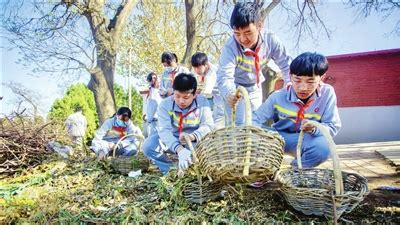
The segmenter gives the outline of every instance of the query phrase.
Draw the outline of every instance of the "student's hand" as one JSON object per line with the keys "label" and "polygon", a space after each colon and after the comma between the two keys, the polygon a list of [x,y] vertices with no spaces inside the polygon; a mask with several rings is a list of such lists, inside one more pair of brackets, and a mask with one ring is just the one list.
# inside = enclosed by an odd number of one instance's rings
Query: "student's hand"
{"label": "student's hand", "polygon": [[233,94],[229,94],[227,97],[227,102],[230,107],[233,108],[237,103],[241,97],[241,96],[240,92],[238,95]]}
{"label": "student's hand", "polygon": [[310,123],[309,124],[307,120],[303,120],[301,128],[302,131],[308,133],[312,133],[314,130],[315,128],[316,130],[315,126]]}
{"label": "student's hand", "polygon": [[108,141],[108,145],[109,149],[113,149],[115,147],[115,143],[109,142]]}
{"label": "student's hand", "polygon": [[168,88],[167,92],[167,96],[169,96],[173,94],[173,89],[172,88]]}
{"label": "student's hand", "polygon": [[195,135],[193,134],[188,134],[184,132],[182,132],[179,137],[179,140],[182,145],[186,145],[187,144],[185,138],[184,138],[186,134],[190,139],[191,141],[195,141],[196,139]]}
{"label": "student's hand", "polygon": [[182,146],[180,146],[179,148],[178,146],[177,152],[179,160],[178,167],[181,170],[187,170],[192,163],[191,155],[191,151],[187,149]]}
{"label": "student's hand", "polygon": [[106,153],[103,151],[99,151],[98,154],[97,158],[99,158],[97,159],[102,161],[106,159]]}

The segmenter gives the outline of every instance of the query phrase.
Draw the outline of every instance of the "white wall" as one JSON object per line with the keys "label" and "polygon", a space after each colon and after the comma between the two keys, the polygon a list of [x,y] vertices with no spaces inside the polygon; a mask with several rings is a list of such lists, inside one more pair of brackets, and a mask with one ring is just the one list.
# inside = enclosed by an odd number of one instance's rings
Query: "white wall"
{"label": "white wall", "polygon": [[342,123],[342,127],[335,139],[335,143],[340,144],[370,142],[393,141],[400,141],[400,106],[375,106],[373,107],[353,107],[339,108],[339,112]]}

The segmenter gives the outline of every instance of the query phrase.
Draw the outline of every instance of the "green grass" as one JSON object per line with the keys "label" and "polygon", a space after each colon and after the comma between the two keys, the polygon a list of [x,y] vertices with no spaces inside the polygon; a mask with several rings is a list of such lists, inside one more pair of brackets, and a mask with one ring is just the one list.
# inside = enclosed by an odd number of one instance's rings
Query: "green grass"
{"label": "green grass", "polygon": [[[182,193],[186,183],[191,179],[187,178],[179,179],[173,170],[167,177],[160,177],[159,173],[146,173],[137,178],[131,178],[114,173],[108,162],[99,162],[93,159],[87,159],[79,161],[62,161],[53,159],[13,177],[7,178],[0,181],[0,223],[60,223],[67,224],[90,223],[142,223],[146,222],[197,223],[205,222],[220,223],[236,223],[241,224],[253,222],[261,223],[290,222],[330,222],[320,217],[305,216],[292,210],[284,201],[278,191],[263,189],[252,189],[239,185],[229,188],[225,198],[199,205],[188,203]],[[357,208],[354,214],[346,215],[342,218],[347,221],[390,222],[397,221],[398,215],[384,218],[375,212],[370,210],[366,216],[362,208]]]}

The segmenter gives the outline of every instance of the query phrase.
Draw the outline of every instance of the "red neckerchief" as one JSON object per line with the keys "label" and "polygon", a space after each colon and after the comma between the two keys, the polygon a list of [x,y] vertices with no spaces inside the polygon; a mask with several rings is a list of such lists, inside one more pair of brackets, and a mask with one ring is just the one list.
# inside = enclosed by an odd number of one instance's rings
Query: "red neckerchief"
{"label": "red neckerchief", "polygon": [[297,113],[296,121],[296,125],[299,129],[301,124],[301,123],[305,116],[304,117],[305,111],[313,102],[313,100],[309,99],[307,103],[306,104],[302,104],[297,102],[294,102],[294,103],[299,109]]}
{"label": "red neckerchief", "polygon": [[126,127],[112,126],[112,129],[118,132],[120,137],[121,138],[125,136],[124,132],[126,131]]}
{"label": "red neckerchief", "polygon": [[261,48],[259,47],[258,47],[254,50],[256,51],[252,51],[248,49],[245,50],[244,53],[246,56],[253,56],[254,58],[254,62],[256,73],[256,82],[258,86],[259,84],[259,75],[260,67],[259,56],[258,54]]}
{"label": "red neckerchief", "polygon": [[195,108],[191,110],[184,114],[181,113],[183,112],[179,112],[179,117],[180,115],[179,122],[179,126],[178,131],[179,129],[179,134],[181,134],[183,130],[183,119],[196,110],[198,108]]}

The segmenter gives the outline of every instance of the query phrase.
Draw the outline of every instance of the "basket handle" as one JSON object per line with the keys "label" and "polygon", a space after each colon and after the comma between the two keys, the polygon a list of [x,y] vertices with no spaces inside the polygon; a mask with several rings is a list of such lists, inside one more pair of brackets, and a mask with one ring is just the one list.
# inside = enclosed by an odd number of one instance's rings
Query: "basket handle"
{"label": "basket handle", "polygon": [[[241,94],[245,102],[245,126],[251,126],[252,124],[252,115],[250,99],[247,91],[244,87],[239,85],[236,90],[235,96],[239,96],[239,94]],[[251,149],[250,145],[249,144],[246,148],[246,155],[244,161],[245,159],[243,170],[243,176],[248,176],[249,174],[250,167]],[[234,127],[235,125],[235,107],[233,107],[232,112],[232,123]],[[246,141],[251,143],[251,138],[246,138]]]}
{"label": "basket handle", "polygon": [[138,134],[128,134],[120,138],[116,144],[114,146],[112,150],[113,152],[113,156],[115,159],[116,150],[118,146],[121,142],[127,138],[132,136],[136,138],[137,140],[138,138],[139,143],[137,150],[137,152],[139,152],[141,148],[142,142],[143,144],[144,137],[142,135]]}
{"label": "basket handle", "polygon": [[192,142],[188,134],[184,134],[184,138],[188,146],[188,147],[192,154],[193,158],[193,163],[197,162],[197,158]]}
{"label": "basket handle", "polygon": [[[184,134],[183,136],[186,142],[188,147],[192,154],[193,159],[193,163],[195,167],[195,171],[198,172],[198,169],[196,164],[197,162],[197,156],[195,151],[191,140],[188,134]],[[179,169],[178,172],[178,177],[183,177],[185,173],[184,171]]]}
{"label": "basket handle", "polygon": [[[323,125],[322,124],[315,121],[310,120],[305,123],[309,123],[313,125],[318,128],[326,139],[328,143],[329,148],[333,163],[334,174],[335,182],[335,189],[336,195],[342,195],[344,192],[343,182],[341,169],[340,168],[340,163],[338,155],[336,150],[336,146],[331,135],[329,134],[329,130]],[[304,131],[301,130],[296,150],[296,154],[298,166],[299,171],[300,170],[302,169],[301,154],[301,148],[303,143],[304,135]]]}
{"label": "basket handle", "polygon": [[[236,90],[235,95],[235,96],[239,96],[239,92],[241,94],[245,102],[245,125],[250,126],[252,123],[252,115],[250,99],[247,91],[244,87],[239,85]],[[232,125],[235,126],[236,112],[236,106],[232,107],[231,117],[232,119]]]}
{"label": "basket handle", "polygon": [[[184,138],[188,146],[190,151],[191,151],[193,158],[194,169],[197,175],[197,179],[199,184],[200,202],[204,201],[203,200],[203,192],[202,187],[203,185],[201,173],[200,169],[197,164],[197,156],[192,143],[188,134],[186,134],[185,133]],[[180,175],[179,173],[185,174],[184,173],[184,171],[180,172],[179,170],[178,172],[178,176]]]}

